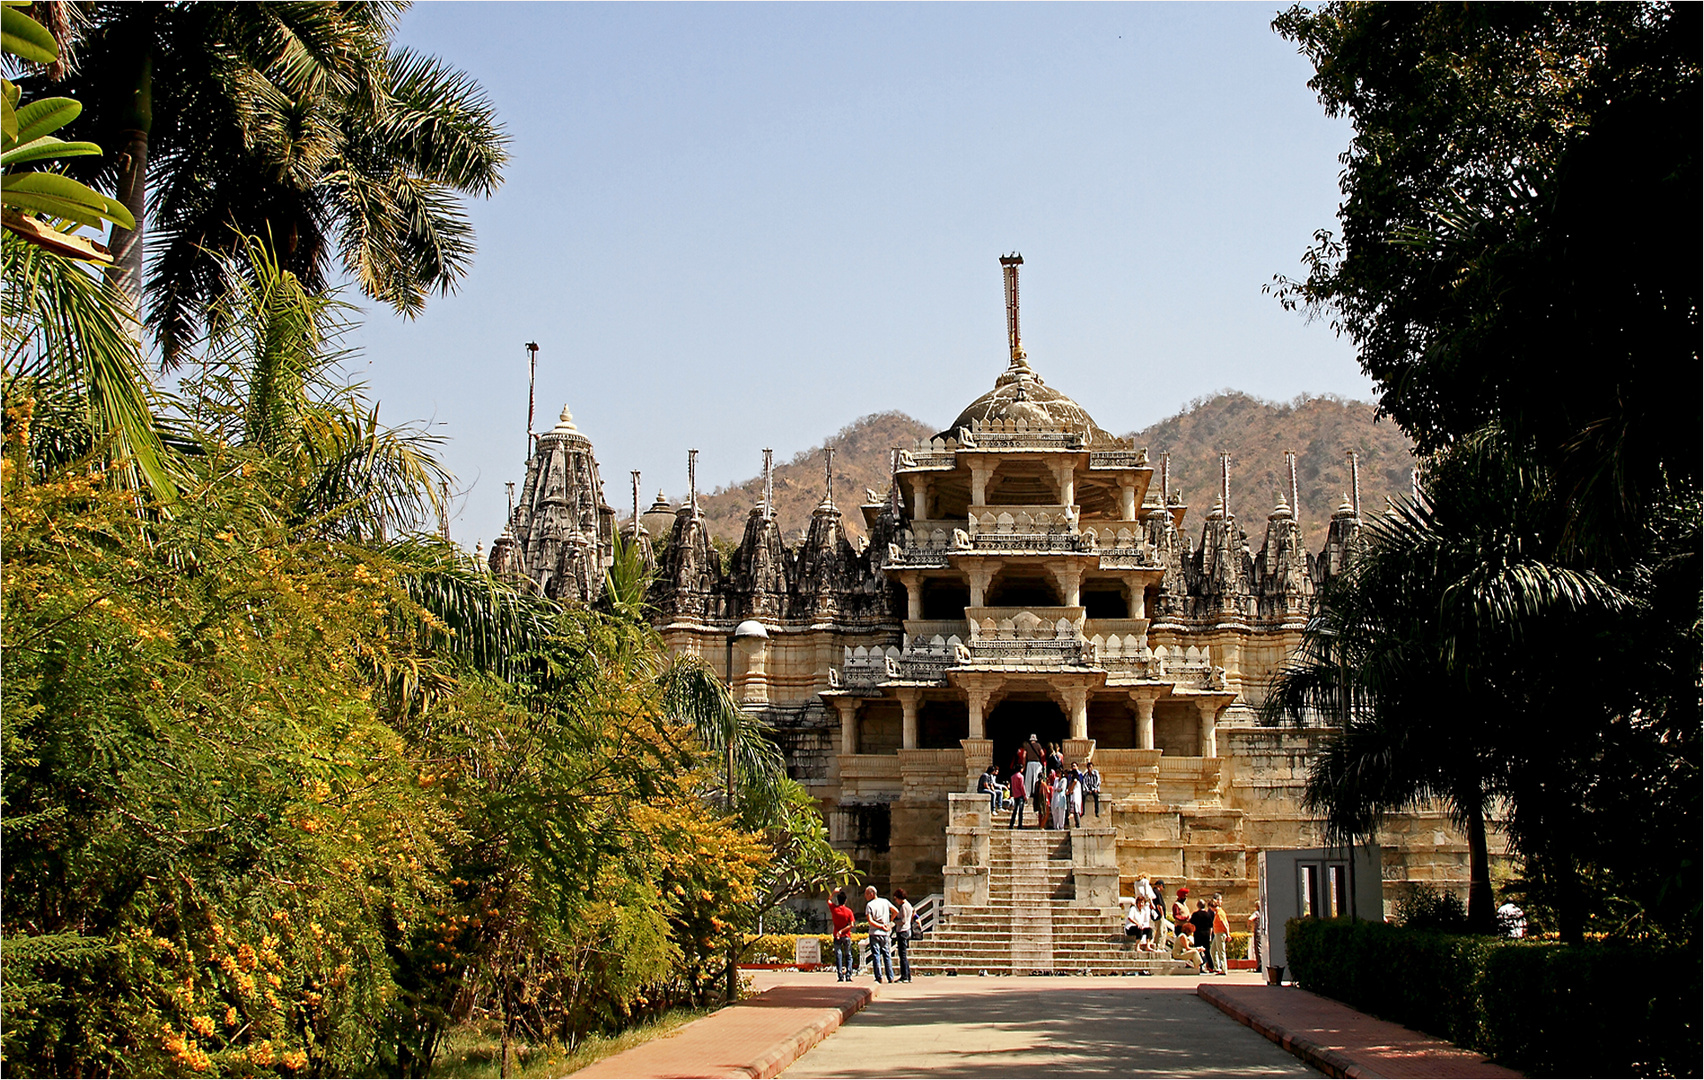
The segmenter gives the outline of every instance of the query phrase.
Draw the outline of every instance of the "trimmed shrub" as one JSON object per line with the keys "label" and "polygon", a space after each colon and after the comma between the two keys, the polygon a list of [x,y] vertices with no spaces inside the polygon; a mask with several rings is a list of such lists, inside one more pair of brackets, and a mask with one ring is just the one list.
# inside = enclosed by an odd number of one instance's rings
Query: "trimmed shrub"
{"label": "trimmed shrub", "polygon": [[1408,929],[1365,921],[1304,919],[1291,921],[1286,928],[1286,947],[1289,965],[1297,982],[1311,991],[1349,1003],[1361,1011],[1467,1046],[1480,1045],[1481,1011],[1474,995],[1461,992],[1477,984],[1486,951],[1495,947],[1495,939]]}
{"label": "trimmed shrub", "polygon": [[1503,1063],[1538,1076],[1696,1076],[1701,1052],[1699,1018],[1704,1009],[1704,967],[1694,951],[1618,943],[1572,946],[1443,933],[1348,920],[1297,919],[1286,924],[1288,963],[1299,985],[1368,1013],[1485,1053]]}
{"label": "trimmed shrub", "polygon": [[1593,944],[1576,947],[1512,942],[1491,952],[1480,988],[1488,1013],[1484,1048],[1501,1060],[1518,1061],[1535,1075],[1634,1076],[1698,1076],[1701,1043],[1700,1018],[1704,1013],[1704,971],[1697,953],[1628,944]]}

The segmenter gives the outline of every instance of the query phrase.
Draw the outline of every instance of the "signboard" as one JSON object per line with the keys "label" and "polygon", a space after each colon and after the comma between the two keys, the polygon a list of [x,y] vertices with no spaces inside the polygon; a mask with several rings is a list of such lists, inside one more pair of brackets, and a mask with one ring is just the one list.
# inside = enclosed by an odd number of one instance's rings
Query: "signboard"
{"label": "signboard", "polygon": [[795,964],[801,967],[821,965],[821,944],[819,939],[813,936],[800,936],[795,939]]}

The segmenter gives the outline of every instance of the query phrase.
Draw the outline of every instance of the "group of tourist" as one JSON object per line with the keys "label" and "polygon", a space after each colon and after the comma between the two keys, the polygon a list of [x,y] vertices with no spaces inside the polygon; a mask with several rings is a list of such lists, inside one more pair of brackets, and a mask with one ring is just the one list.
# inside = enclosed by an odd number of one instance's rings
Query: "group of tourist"
{"label": "group of tourist", "polygon": [[1066,763],[1058,744],[1044,745],[1032,734],[1026,744],[1018,749],[1009,769],[1003,774],[997,764],[990,764],[978,781],[977,792],[988,795],[991,817],[1009,809],[1009,828],[1023,828],[1025,806],[1034,807],[1036,828],[1064,829],[1072,824],[1081,827],[1085,805],[1092,805],[1096,819],[1100,816],[1101,776],[1092,761]]}
{"label": "group of tourist", "polygon": [[[876,982],[912,982],[909,947],[916,930],[916,913],[903,888],[894,888],[892,901],[882,898],[874,885],[864,889],[864,917],[868,925],[867,945],[871,970]],[[851,935],[856,919],[844,890],[836,890],[829,906],[837,982],[851,982],[859,965]],[[894,967],[894,952],[897,952],[898,974],[896,979]]]}
{"label": "group of tourist", "polygon": [[[1135,939],[1137,951],[1164,954],[1189,964],[1191,973],[1205,972],[1220,975],[1228,974],[1227,948],[1231,926],[1221,893],[1208,900],[1195,900],[1191,911],[1190,890],[1187,886],[1177,888],[1168,911],[1165,900],[1167,887],[1164,881],[1151,881],[1143,875],[1135,882],[1133,902],[1126,913],[1125,935]],[[1248,920],[1251,930],[1258,928],[1258,906]]]}

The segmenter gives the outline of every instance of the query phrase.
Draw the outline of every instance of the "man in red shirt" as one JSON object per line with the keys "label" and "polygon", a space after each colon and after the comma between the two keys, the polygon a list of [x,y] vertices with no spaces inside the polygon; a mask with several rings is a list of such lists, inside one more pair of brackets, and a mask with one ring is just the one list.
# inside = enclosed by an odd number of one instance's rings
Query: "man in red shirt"
{"label": "man in red shirt", "polygon": [[838,982],[851,982],[853,975],[853,945],[851,937],[852,927],[855,920],[854,913],[846,903],[847,897],[844,890],[837,890],[830,902],[829,907],[833,928],[833,944]]}

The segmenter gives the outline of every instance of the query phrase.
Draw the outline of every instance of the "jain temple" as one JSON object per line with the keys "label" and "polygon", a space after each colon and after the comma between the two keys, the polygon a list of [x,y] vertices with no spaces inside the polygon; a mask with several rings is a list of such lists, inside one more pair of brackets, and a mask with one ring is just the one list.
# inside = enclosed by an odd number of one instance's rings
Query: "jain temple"
{"label": "jain temple", "polygon": [[[623,522],[605,501],[592,445],[565,409],[554,429],[537,435],[521,494],[489,558],[492,572],[565,600],[597,597],[616,532],[632,537],[654,567],[654,621],[671,650],[700,655],[774,731],[794,775],[819,801],[835,844],[853,858],[863,880],[935,901],[939,930],[913,952],[917,964],[1017,970],[1104,970],[1132,964],[1113,937],[1122,919],[1117,900],[1140,874],[1201,896],[1223,892],[1232,912],[1248,913],[1257,895],[1256,852],[1321,844],[1319,823],[1299,805],[1309,761],[1328,726],[1262,727],[1254,715],[1273,676],[1298,646],[1318,588],[1354,557],[1361,525],[1357,493],[1334,513],[1322,551],[1304,550],[1291,456],[1287,497],[1242,517],[1230,504],[1228,459],[1213,504],[1195,515],[1168,482],[1166,459],[1111,435],[1029,363],[1018,332],[1018,256],[1003,258],[1010,354],[989,389],[974,397],[948,429],[894,457],[891,488],[842,508],[829,483],[804,535],[783,536],[766,498],[752,509],[730,568],[724,573],[693,492],[678,508],[659,501]],[[1102,810],[1075,829],[1010,832],[973,790],[991,761],[1006,767],[1029,736],[1062,745],[1066,763],[1093,761],[1103,775]],[[1380,830],[1386,904],[1403,881],[1466,891],[1468,847],[1440,810],[1395,817]],[[868,542],[847,535],[846,514],[860,514]],[[1321,902],[1343,904],[1340,885]]]}

